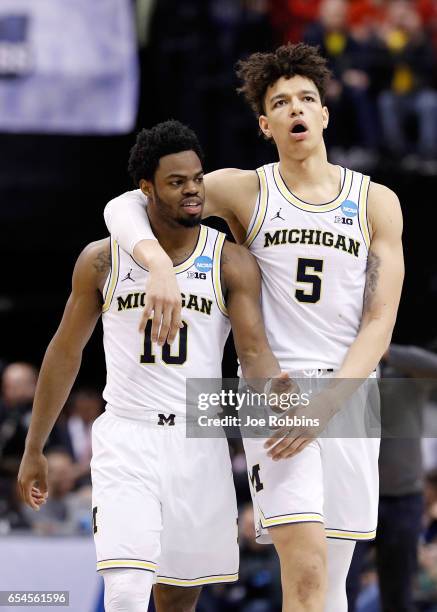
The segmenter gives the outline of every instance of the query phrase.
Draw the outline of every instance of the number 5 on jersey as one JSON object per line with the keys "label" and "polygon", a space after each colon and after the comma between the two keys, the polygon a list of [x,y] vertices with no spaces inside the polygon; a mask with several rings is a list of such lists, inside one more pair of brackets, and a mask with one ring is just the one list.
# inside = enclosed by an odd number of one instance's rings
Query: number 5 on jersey
{"label": "number 5 on jersey", "polygon": [[298,301],[304,303],[316,303],[320,300],[322,284],[323,260],[315,259],[299,258],[297,267],[296,282],[299,283],[310,285],[304,289],[296,289],[295,296]]}
{"label": "number 5 on jersey", "polygon": [[[187,324],[183,321],[183,327],[180,328],[178,337],[179,341],[177,352],[176,354],[172,354],[172,347],[166,342],[161,349],[161,358],[164,363],[168,365],[183,365],[187,358],[187,334],[188,328]],[[154,364],[156,361],[156,357],[153,353],[153,349],[151,337],[152,320],[149,319],[145,328],[144,341],[144,351],[140,358],[141,364]]]}

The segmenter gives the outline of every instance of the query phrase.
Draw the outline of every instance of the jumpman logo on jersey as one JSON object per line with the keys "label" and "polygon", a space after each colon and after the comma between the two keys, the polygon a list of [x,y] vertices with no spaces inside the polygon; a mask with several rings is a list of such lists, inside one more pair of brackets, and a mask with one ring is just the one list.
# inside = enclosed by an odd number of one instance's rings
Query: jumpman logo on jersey
{"label": "jumpman logo on jersey", "polygon": [[123,278],[121,282],[124,282],[126,280],[132,280],[130,281],[135,282],[135,278],[134,280],[131,276],[132,268],[131,268],[125,277],[126,278]]}
{"label": "jumpman logo on jersey", "polygon": [[282,209],[281,207],[276,214],[271,220],[274,220],[278,218],[284,220],[285,220],[280,214],[280,213]]}

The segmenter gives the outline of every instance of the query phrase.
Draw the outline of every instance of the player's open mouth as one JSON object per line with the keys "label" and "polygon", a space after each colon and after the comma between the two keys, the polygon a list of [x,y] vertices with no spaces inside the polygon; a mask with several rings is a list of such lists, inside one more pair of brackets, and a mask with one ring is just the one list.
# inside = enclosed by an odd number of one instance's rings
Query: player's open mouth
{"label": "player's open mouth", "polygon": [[201,200],[195,199],[189,199],[191,200],[186,200],[181,204],[182,208],[191,214],[196,214],[201,212],[202,204]]}
{"label": "player's open mouth", "polygon": [[296,141],[302,140],[307,136],[308,130],[307,125],[302,121],[295,121],[291,127],[290,132],[294,140],[298,140]]}

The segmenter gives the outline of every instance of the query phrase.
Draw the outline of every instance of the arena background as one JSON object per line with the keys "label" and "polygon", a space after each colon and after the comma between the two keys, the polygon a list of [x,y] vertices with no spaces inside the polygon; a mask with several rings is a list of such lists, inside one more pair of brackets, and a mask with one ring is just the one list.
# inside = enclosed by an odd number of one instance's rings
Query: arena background
{"label": "arena background", "polygon": [[[333,88],[332,122],[327,135],[331,159],[370,174],[373,180],[386,184],[399,194],[405,221],[406,278],[394,339],[398,343],[437,349],[437,264],[434,256],[437,176],[437,135],[434,131],[434,149],[420,149],[420,130],[436,130],[437,103],[431,95],[428,117],[420,116],[413,103],[402,127],[408,142],[406,149],[396,148],[386,137],[380,111],[380,95],[388,90],[395,96],[413,99],[424,91],[436,94],[437,3],[424,1],[323,0],[209,0],[101,0],[76,2],[73,10],[68,0],[14,1],[2,0],[0,7],[0,192],[2,284],[0,291],[1,348],[3,366],[16,361],[40,365],[46,347],[59,322],[69,291],[73,265],[84,245],[106,235],[102,211],[107,200],[132,187],[126,171],[127,157],[137,129],[174,117],[196,129],[206,153],[206,170],[227,167],[253,168],[277,158],[274,148],[259,137],[256,120],[237,93],[233,67],[237,59],[257,50],[264,51],[286,41],[322,42],[331,62],[341,94]],[[100,323],[86,350],[76,387],[102,390],[105,379]],[[254,608],[236,593],[225,603],[204,603],[204,610],[277,610],[276,606]],[[421,48],[399,60],[410,74],[405,85],[395,85],[396,54],[408,44]],[[229,342],[223,363],[226,376],[235,374],[235,356]],[[15,533],[7,524],[7,510],[0,519],[3,543]],[[346,71],[360,72],[364,84],[354,89]],[[366,126],[360,125],[364,91],[369,112]],[[25,572],[18,581],[24,591],[30,584]],[[41,553],[32,553],[33,558],[50,555],[44,544]],[[208,224],[223,228],[220,221],[210,220]],[[0,576],[0,590],[9,587]],[[243,483],[244,467],[236,479]],[[247,492],[241,493],[242,504],[247,501]],[[62,553],[68,557],[68,539]]]}

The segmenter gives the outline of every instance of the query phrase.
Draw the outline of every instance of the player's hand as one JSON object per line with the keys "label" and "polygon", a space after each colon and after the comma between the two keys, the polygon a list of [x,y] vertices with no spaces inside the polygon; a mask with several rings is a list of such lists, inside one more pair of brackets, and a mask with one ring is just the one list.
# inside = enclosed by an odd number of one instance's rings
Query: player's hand
{"label": "player's hand", "polygon": [[269,406],[274,412],[281,413],[291,406],[286,400],[291,396],[299,393],[299,387],[295,381],[291,378],[287,372],[281,372],[281,373],[271,379],[271,380],[268,384]]}
{"label": "player's hand", "polygon": [[302,419],[305,418],[305,424],[297,426],[285,426],[278,428],[275,432],[266,442],[263,446],[268,450],[267,454],[275,461],[292,457],[300,452],[321,434],[335,411],[330,394],[326,392],[322,392],[317,396],[306,406],[301,405],[290,409],[283,413],[283,417],[298,418]]}
{"label": "player's hand", "polygon": [[33,509],[38,511],[41,505],[46,502],[48,495],[48,470],[47,461],[42,452],[33,452],[26,450],[24,454],[19,468],[18,479],[19,490],[22,500]]}
{"label": "player's hand", "polygon": [[152,317],[151,338],[152,342],[157,343],[162,346],[166,341],[170,344],[172,344],[179,330],[182,326],[181,318],[182,296],[172,266],[165,265],[150,267],[150,277],[146,287],[145,304],[140,324],[140,332],[144,333],[148,320]]}

